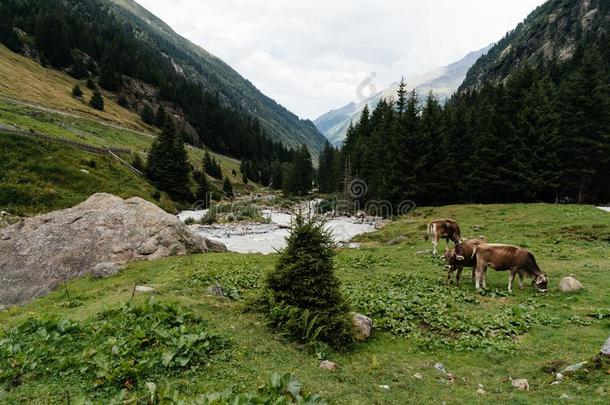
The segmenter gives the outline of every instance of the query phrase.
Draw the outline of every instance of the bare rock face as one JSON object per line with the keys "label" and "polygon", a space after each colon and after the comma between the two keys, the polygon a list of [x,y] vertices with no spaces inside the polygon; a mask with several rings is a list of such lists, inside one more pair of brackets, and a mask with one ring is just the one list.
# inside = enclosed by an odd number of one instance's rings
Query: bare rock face
{"label": "bare rock face", "polygon": [[98,193],[74,207],[26,219],[0,230],[0,304],[21,304],[52,291],[65,281],[88,274],[100,263],[112,263],[119,265],[141,259],[152,260],[168,256],[212,251],[217,252],[227,251],[223,244],[210,241],[190,231],[177,217],[167,213],[155,205],[138,197],[126,200],[109,194]]}

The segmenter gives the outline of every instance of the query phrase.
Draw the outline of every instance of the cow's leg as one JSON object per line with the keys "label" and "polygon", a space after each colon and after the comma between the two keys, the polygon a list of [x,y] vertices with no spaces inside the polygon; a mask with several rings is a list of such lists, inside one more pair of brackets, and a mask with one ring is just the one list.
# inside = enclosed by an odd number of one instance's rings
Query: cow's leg
{"label": "cow's leg", "polygon": [[433,255],[436,256],[438,255],[437,249],[438,241],[438,236],[436,235],[434,235],[433,242]]}
{"label": "cow's leg", "polygon": [[519,289],[523,290],[521,289],[525,288],[523,286],[523,276],[522,272],[518,272],[519,280]]}
{"label": "cow's leg", "polygon": [[450,281],[451,277],[453,271],[450,269],[448,269],[447,272],[447,276],[446,285],[448,286],[450,285]]}
{"label": "cow's leg", "polygon": [[475,284],[476,290],[480,290],[482,277],[485,271],[485,267],[487,266],[481,265],[477,265],[477,267],[475,277]]}
{"label": "cow's leg", "polygon": [[475,279],[476,266],[473,266],[471,276],[471,281],[474,281]]}
{"label": "cow's leg", "polygon": [[456,277],[456,283],[459,288],[459,286],[461,277],[463,269],[463,266],[459,266],[457,270]]}
{"label": "cow's leg", "polygon": [[485,266],[482,276],[482,286],[485,291],[487,289],[486,282],[486,268]]}
{"label": "cow's leg", "polygon": [[514,280],[516,273],[513,269],[509,270],[509,278],[508,291],[511,292],[512,292],[512,288]]}

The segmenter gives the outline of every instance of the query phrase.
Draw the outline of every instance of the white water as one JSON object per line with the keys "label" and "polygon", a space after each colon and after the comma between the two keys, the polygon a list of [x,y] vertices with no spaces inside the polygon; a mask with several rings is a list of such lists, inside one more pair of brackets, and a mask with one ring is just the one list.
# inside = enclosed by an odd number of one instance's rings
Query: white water
{"label": "white water", "polygon": [[[289,228],[292,218],[291,214],[262,209],[261,216],[271,219],[269,224],[255,224],[233,223],[206,225],[192,225],[191,229],[209,239],[223,243],[229,251],[241,253],[253,253],[270,254],[286,246],[286,238],[289,234]],[[329,219],[326,223],[326,228],[331,231],[335,242],[352,247],[358,246],[347,243],[355,236],[366,233],[373,232],[376,228],[374,220],[362,221],[358,219],[349,217],[338,217]],[[199,219],[206,215],[207,210],[200,211],[184,211],[177,216],[183,221],[188,218]]]}
{"label": "white water", "polygon": [[610,212],[610,207],[597,207],[600,209],[605,211]]}

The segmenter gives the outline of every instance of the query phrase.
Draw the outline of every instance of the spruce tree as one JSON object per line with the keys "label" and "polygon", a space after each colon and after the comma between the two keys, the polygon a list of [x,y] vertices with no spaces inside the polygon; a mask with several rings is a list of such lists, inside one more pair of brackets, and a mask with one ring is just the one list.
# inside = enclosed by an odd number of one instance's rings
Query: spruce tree
{"label": "spruce tree", "polygon": [[149,125],[154,125],[155,123],[155,117],[153,112],[151,108],[148,104],[145,104],[142,110],[140,115],[144,123],[148,124]]}
{"label": "spruce tree", "polygon": [[79,85],[75,85],[73,88],[72,93],[73,96],[77,98],[81,98],[83,95],[83,93]]}
{"label": "spruce tree", "polygon": [[155,115],[152,110],[148,104],[144,104],[144,108],[143,106],[142,111],[140,114],[140,116],[144,122],[145,123],[149,125],[155,125]]}
{"label": "spruce tree", "polygon": [[98,91],[94,91],[89,103],[91,107],[92,107],[97,110],[103,111],[104,109],[104,101],[100,92]]}
{"label": "spruce tree", "polygon": [[305,145],[302,145],[296,153],[294,160],[288,169],[283,182],[284,195],[292,195],[305,196],[310,192],[312,184],[314,171],[310,153]]}
{"label": "spruce tree", "polygon": [[274,270],[267,277],[265,290],[261,299],[261,308],[267,313],[272,327],[289,335],[297,341],[308,343],[314,339],[322,340],[336,349],[347,349],[353,342],[353,329],[350,318],[350,307],[341,293],[340,282],[334,273],[333,259],[335,246],[330,232],[324,228],[324,224],[313,219],[307,220],[298,215],[294,220],[286,248],[281,251]]}
{"label": "spruce tree", "polygon": [[223,191],[228,198],[232,198],[234,197],[234,193],[232,184],[229,178],[227,177],[226,176],[223,182]]}
{"label": "spruce tree", "polygon": [[335,149],[331,146],[329,142],[327,141],[324,149],[320,157],[319,163],[318,176],[318,188],[321,193],[332,193],[335,189],[334,185],[335,181],[334,176],[334,167]]}
{"label": "spruce tree", "polygon": [[199,203],[201,208],[205,209],[209,207],[209,202],[211,198],[212,189],[205,173],[206,172],[202,172],[198,179],[197,189],[196,191],[195,198]]}
{"label": "spruce tree", "polygon": [[187,201],[192,197],[189,185],[189,176],[191,167],[188,161],[188,156],[181,137],[177,135],[173,122],[169,121],[156,141],[154,142],[148,155],[146,170],[147,177],[153,182],[157,188],[168,193],[171,198],[182,201]]}
{"label": "spruce tree", "polygon": [[156,113],[154,121],[154,125],[162,129],[165,125],[167,120],[167,116],[163,106],[159,106]]}

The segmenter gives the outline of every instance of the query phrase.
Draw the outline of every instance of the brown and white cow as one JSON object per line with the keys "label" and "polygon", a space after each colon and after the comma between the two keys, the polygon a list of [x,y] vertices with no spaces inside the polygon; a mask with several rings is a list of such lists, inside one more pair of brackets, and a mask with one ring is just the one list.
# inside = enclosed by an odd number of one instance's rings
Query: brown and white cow
{"label": "brown and white cow", "polygon": [[456,282],[458,287],[464,266],[472,267],[472,272],[471,279],[474,279],[476,264],[475,248],[486,241],[479,239],[472,239],[461,243],[457,243],[454,249],[445,252],[444,258],[445,260],[445,267],[447,270],[447,285],[449,285],[451,276],[455,270],[456,272]]}
{"label": "brown and white cow", "polygon": [[449,219],[440,219],[432,222],[428,225],[426,234],[423,238],[427,241],[432,236],[433,252],[434,256],[438,254],[437,247],[440,238],[445,239],[446,243],[446,251],[448,251],[449,239],[455,243],[461,243],[461,234],[459,226],[456,221]]}
{"label": "brown and white cow", "polygon": [[522,278],[523,274],[530,276],[533,280],[533,284],[540,292],[547,292],[548,279],[546,275],[542,272],[537,264],[534,256],[529,250],[520,247],[502,244],[493,244],[483,243],[475,247],[476,270],[475,273],[475,282],[477,291],[481,286],[486,289],[486,268],[489,266],[498,271],[509,271],[509,279],[508,290],[511,291],[515,276],[518,274],[520,278],[519,286],[522,288]]}

